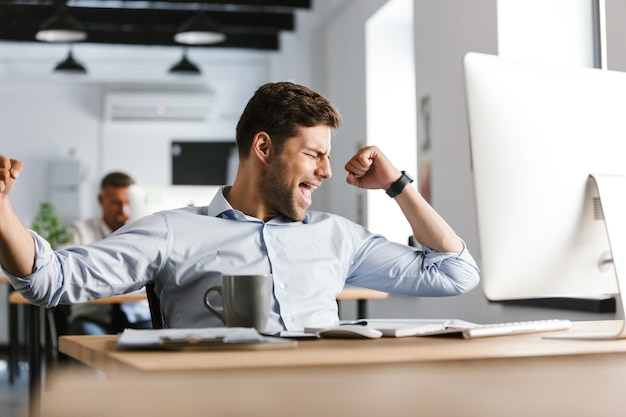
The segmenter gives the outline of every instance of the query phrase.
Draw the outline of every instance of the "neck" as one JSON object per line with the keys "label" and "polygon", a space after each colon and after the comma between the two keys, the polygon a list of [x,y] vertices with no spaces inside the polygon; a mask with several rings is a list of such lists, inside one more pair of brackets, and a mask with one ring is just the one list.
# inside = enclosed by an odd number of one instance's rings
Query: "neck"
{"label": "neck", "polygon": [[256,175],[248,175],[245,168],[240,167],[234,183],[225,196],[226,199],[233,208],[249,216],[266,221],[276,217],[277,213],[270,213],[265,204],[263,196],[260,191],[259,182],[254,179],[259,177]]}

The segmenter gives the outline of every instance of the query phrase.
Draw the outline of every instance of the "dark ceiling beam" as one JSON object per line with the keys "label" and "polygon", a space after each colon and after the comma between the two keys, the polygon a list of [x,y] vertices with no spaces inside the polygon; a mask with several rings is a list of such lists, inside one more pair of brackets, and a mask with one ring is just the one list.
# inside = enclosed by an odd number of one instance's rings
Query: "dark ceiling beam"
{"label": "dark ceiling beam", "polygon": [[[267,1],[259,0],[158,0],[131,0],[121,1],[99,0],[68,0],[67,4],[68,10],[74,10],[94,8],[108,8],[122,10],[170,10],[193,11],[197,10],[216,11],[254,11],[272,13],[277,11],[292,12],[298,9],[312,9],[312,0],[271,0]],[[56,8],[60,4],[67,3],[63,0],[0,0],[0,7],[9,6],[27,6]]]}
{"label": "dark ceiling beam", "polygon": [[[90,8],[71,8],[71,14],[82,22],[88,34],[86,43],[133,44],[144,45],[181,46],[172,40],[177,27],[193,13],[187,10],[137,9]],[[269,50],[277,50],[279,46],[279,32],[284,31],[292,31],[295,27],[295,18],[292,13],[282,12],[267,13],[257,12],[231,12],[222,11],[209,13],[220,25],[227,36],[226,42],[205,47],[238,48],[245,48]],[[6,1],[0,0],[0,40],[23,41],[35,41],[34,36],[42,22],[54,12],[54,7],[47,5],[30,4],[18,5],[5,5]]]}
{"label": "dark ceiling beam", "polygon": [[[155,46],[171,46],[180,47],[184,46],[174,41],[172,37],[151,35],[133,34],[121,32],[114,34],[107,33],[103,34],[97,32],[90,36],[90,42],[100,44],[134,45]],[[279,46],[278,35],[250,35],[242,34],[240,35],[229,35],[225,41],[218,44],[194,46],[188,46],[194,48],[247,48],[261,50],[278,50]]]}
{"label": "dark ceiling beam", "polygon": [[[280,8],[291,10],[300,9],[311,9],[312,5],[312,0],[272,0],[268,1],[258,0],[158,0],[154,1],[132,0],[118,1],[123,8],[143,8],[166,9],[170,10],[175,9],[182,9],[193,10],[200,9],[211,10],[262,9],[269,11],[273,9]],[[105,4],[108,0],[70,0],[67,4],[71,7],[103,7],[97,4]],[[20,0],[0,0],[0,2],[5,2],[9,3],[22,1]],[[41,0],[40,2],[46,4],[50,4],[52,0]]]}
{"label": "dark ceiling beam", "polygon": [[171,4],[183,4],[196,5],[200,4],[227,5],[248,5],[261,7],[266,6],[278,6],[290,8],[305,8],[310,9],[312,0],[119,0],[114,2],[110,0],[0,0],[0,5],[5,4],[27,4],[50,5],[63,3],[85,7],[89,5],[112,3],[126,5],[133,5],[154,4],[156,6],[171,8]]}
{"label": "dark ceiling beam", "polygon": [[[119,32],[114,34],[107,32],[103,33],[99,32],[94,32],[90,34],[88,42],[80,42],[82,43],[124,45],[155,46],[165,46],[180,47],[184,46],[174,41],[172,37],[168,36],[149,34]],[[236,48],[275,51],[280,47],[278,35],[272,34],[230,34],[224,42],[218,44],[195,46],[189,46],[192,48]],[[10,34],[10,39],[5,30],[0,28],[0,40],[7,40],[19,42],[33,42],[33,36],[29,33],[14,32]]]}
{"label": "dark ceiling beam", "polygon": [[[120,26],[127,25],[158,24],[169,25],[175,28],[191,16],[194,12],[175,10],[166,11],[161,10],[113,9],[109,8],[92,8],[88,9],[70,9],[71,14],[87,27],[91,24],[108,23]],[[276,31],[287,30],[292,31],[295,26],[295,19],[292,13],[224,12],[212,12],[207,14],[213,18],[217,23],[225,29],[231,26],[244,26],[252,28],[268,28]],[[12,5],[8,6],[0,6],[0,23],[18,25],[26,27],[32,27],[36,31],[43,21],[54,13],[54,9],[46,6],[17,6]]]}

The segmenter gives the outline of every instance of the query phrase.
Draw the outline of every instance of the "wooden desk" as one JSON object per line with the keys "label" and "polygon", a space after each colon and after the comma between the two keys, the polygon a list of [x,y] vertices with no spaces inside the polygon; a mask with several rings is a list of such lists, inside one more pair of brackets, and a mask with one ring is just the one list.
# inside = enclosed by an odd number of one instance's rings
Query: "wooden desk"
{"label": "wooden desk", "polygon": [[[116,349],[114,336],[63,336],[59,343],[63,352],[110,375],[104,383],[90,382],[72,375],[59,375],[58,385],[52,384],[45,402],[46,416],[81,416],[138,415],[127,410],[141,410],[141,416],[249,415],[262,416],[308,416],[331,415],[351,416],[410,415],[446,416],[527,416],[531,415],[580,416],[623,416],[626,403],[621,392],[626,383],[626,340],[602,341],[556,340],[543,339],[543,333],[471,340],[436,338],[412,338],[365,340],[323,340],[300,342],[298,348],[269,351],[203,351],[187,352],[123,351]],[[620,324],[613,322],[576,322],[571,331],[608,330]]]}
{"label": "wooden desk", "polygon": [[[90,366],[109,374],[132,372],[144,373],[181,371],[188,372],[246,368],[266,368],[408,363],[505,358],[517,359],[535,357],[621,353],[626,361],[626,340],[604,341],[580,341],[544,339],[545,332],[512,336],[485,338],[470,340],[447,338],[420,338],[416,337],[357,340],[323,339],[311,341],[301,341],[296,349],[285,349],[257,351],[131,351],[117,349],[115,335],[97,336],[62,336],[59,340],[60,351]],[[570,331],[576,331],[611,328],[620,324],[616,320],[595,322],[576,322]]]}
{"label": "wooden desk", "polygon": [[[29,330],[29,341],[28,345],[29,353],[29,395],[31,402],[29,409],[29,413],[30,417],[38,417],[40,414],[40,406],[37,402],[40,397],[39,392],[41,390],[42,380],[41,341],[40,339],[41,329],[41,308],[28,303],[22,295],[18,292],[12,292],[9,297],[9,301],[10,305],[22,305],[26,307],[27,311],[27,319]],[[339,300],[357,300],[358,306],[359,317],[367,317],[367,301],[371,299],[383,299],[388,297],[387,293],[362,288],[347,286],[337,298]],[[107,304],[133,302],[144,300],[147,298],[146,294],[143,290],[142,292],[136,292],[94,300],[89,302],[96,304],[103,303]],[[17,323],[10,323],[10,327],[17,329]]]}

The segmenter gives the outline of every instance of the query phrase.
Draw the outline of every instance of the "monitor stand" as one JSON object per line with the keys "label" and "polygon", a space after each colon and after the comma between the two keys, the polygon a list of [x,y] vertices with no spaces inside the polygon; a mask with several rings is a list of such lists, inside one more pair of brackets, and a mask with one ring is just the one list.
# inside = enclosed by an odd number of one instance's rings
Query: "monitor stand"
{"label": "monitor stand", "polygon": [[[589,180],[594,182],[597,189],[602,209],[617,282],[617,287],[619,295],[618,300],[619,304],[618,309],[623,315],[626,311],[626,295],[621,293],[626,289],[626,176],[605,174],[591,174]],[[626,320],[622,320],[621,328],[615,332],[573,333],[564,333],[544,336],[544,338],[597,340],[626,339]]]}

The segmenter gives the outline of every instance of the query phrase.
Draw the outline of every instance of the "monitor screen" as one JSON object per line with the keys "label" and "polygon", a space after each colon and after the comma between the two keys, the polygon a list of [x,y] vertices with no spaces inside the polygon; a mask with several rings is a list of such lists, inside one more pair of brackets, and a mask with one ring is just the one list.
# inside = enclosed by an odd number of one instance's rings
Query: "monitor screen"
{"label": "monitor screen", "polygon": [[171,141],[172,173],[172,185],[218,185],[233,184],[238,164],[236,145],[234,141],[175,141]]}
{"label": "monitor screen", "polygon": [[619,292],[601,205],[593,182],[589,181],[589,174],[626,174],[626,73],[587,68],[558,67],[516,62],[489,55],[470,53],[465,56],[464,64],[470,133],[472,173],[474,184],[480,250],[479,263],[484,293],[489,300],[508,300],[559,297],[595,297]]}

